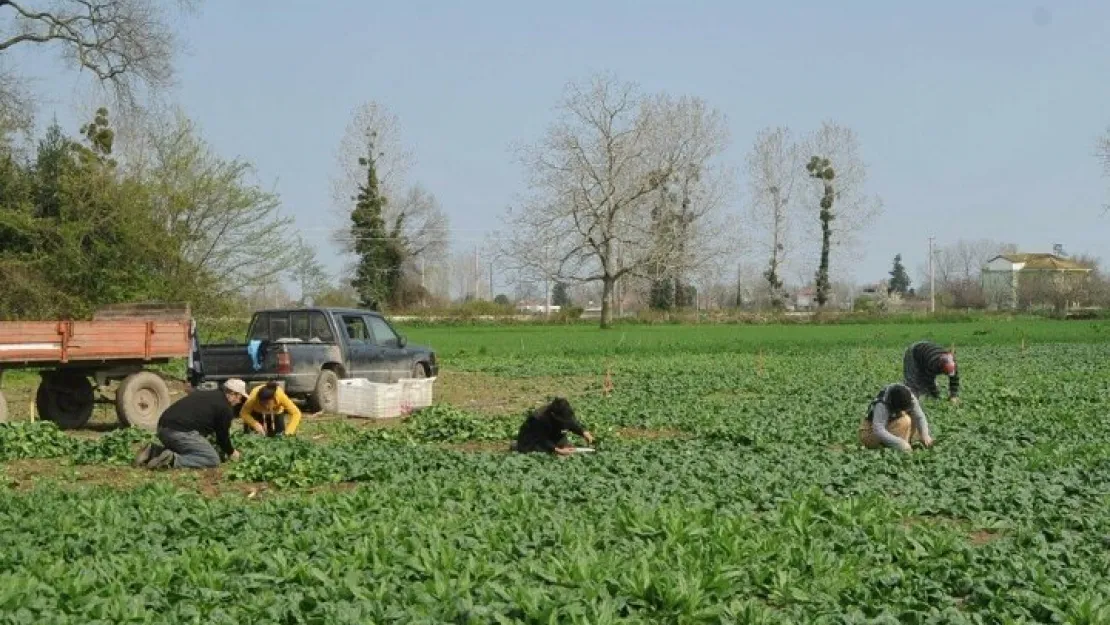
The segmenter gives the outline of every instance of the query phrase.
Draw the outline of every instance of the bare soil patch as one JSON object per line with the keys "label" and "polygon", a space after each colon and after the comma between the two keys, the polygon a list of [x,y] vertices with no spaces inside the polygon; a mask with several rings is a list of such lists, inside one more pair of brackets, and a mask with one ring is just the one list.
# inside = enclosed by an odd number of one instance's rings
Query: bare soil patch
{"label": "bare soil patch", "polygon": [[[32,459],[15,461],[2,465],[2,478],[8,487],[16,491],[27,492],[40,485],[69,490],[104,487],[122,491],[157,482],[168,482],[182,490],[191,491],[209,498],[232,496],[256,500],[283,492],[266,483],[228,481],[224,476],[221,468],[197,470],[152,470],[106,465],[71,465],[60,459]],[[333,492],[351,490],[359,486],[355,483],[332,484],[294,491],[300,493]]]}
{"label": "bare soil patch", "polygon": [[970,538],[972,545],[980,546],[988,544],[1002,537],[1002,534],[998,532],[987,530],[978,530],[970,533]]}
{"label": "bare soil patch", "polygon": [[603,376],[546,376],[515,378],[472,372],[446,371],[439,376],[435,387],[436,400],[448,403],[462,409],[494,415],[516,414],[527,408],[539,406],[551,397],[562,396],[573,402],[577,398],[601,393],[603,388]]}

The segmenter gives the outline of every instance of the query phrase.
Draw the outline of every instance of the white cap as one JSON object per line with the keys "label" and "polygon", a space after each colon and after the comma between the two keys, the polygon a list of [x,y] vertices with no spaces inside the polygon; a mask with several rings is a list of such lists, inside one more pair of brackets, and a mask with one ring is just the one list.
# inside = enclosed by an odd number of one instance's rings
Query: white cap
{"label": "white cap", "polygon": [[234,392],[244,397],[248,396],[246,385],[243,380],[236,378],[232,378],[225,381],[224,386],[224,390]]}

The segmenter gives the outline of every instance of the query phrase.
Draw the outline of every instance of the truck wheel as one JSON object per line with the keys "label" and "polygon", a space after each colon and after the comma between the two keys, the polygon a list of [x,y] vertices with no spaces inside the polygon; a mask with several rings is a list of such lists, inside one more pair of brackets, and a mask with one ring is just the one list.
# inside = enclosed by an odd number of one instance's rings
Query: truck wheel
{"label": "truck wheel", "polygon": [[158,420],[162,413],[170,404],[170,396],[168,386],[160,376],[148,371],[141,371],[124,378],[116,393],[116,410],[120,423],[126,426],[136,427],[151,431],[155,431]]}
{"label": "truck wheel", "polygon": [[36,393],[36,407],[42,418],[53,422],[63,429],[75,429],[83,427],[91,418],[94,406],[94,389],[86,376],[70,372],[62,372],[44,375]]}
{"label": "truck wheel", "polygon": [[338,376],[334,370],[326,369],[319,374],[313,394],[309,398],[309,403],[310,409],[314,412],[322,412],[330,414],[334,414],[338,409]]}
{"label": "truck wheel", "polygon": [[8,421],[8,411],[7,407],[6,400],[2,392],[0,392],[0,424],[7,423]]}

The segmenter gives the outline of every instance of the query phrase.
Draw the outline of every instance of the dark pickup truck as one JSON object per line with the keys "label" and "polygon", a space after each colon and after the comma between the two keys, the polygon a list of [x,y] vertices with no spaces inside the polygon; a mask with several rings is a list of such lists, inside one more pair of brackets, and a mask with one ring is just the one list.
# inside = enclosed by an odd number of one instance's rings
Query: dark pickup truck
{"label": "dark pickup truck", "polygon": [[332,412],[337,408],[338,379],[365,378],[375,382],[391,383],[403,378],[435,377],[439,372],[435,354],[430,348],[408,344],[405,337],[399,333],[378,312],[341,308],[300,308],[256,311],[251,321],[245,344],[199,344],[194,330],[194,344],[188,374],[193,387],[211,386],[231,378],[241,378],[251,387],[272,380],[281,381],[290,397],[307,399],[310,410]]}

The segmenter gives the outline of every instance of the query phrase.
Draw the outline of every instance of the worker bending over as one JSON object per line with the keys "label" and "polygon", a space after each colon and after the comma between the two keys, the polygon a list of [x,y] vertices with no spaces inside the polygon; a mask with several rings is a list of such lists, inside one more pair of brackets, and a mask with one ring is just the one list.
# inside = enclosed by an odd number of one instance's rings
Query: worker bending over
{"label": "worker bending over", "polygon": [[[300,410],[276,382],[271,382],[253,389],[240,411],[240,417],[245,426],[264,436],[273,436],[294,435],[302,416]],[[287,425],[286,416],[289,420]]]}
{"label": "worker bending over", "polygon": [[949,400],[953,403],[959,403],[959,393],[960,381],[954,353],[937,344],[927,341],[919,341],[908,348],[904,355],[904,382],[918,398],[923,395],[933,398],[939,398],[939,391],[935,378],[941,374],[949,376]]}
{"label": "worker bending over", "polygon": [[913,434],[917,434],[925,447],[931,447],[933,443],[926,416],[917,399],[906,385],[896,383],[885,386],[872,401],[869,407],[867,415],[860,424],[859,433],[860,441],[866,447],[874,449],[883,446],[908,452],[912,450],[910,440]]}
{"label": "worker bending over", "polygon": [[220,450],[229,460],[238,460],[241,454],[233,447],[230,438],[230,428],[234,415],[234,407],[245,400],[247,395],[245,383],[238,379],[228,379],[221,390],[194,391],[167,408],[160,417],[157,426],[157,436],[162,446],[149,445],[140,452],[133,464],[138,467],[153,468],[209,468],[219,466],[222,458],[206,437],[214,435]]}
{"label": "worker bending over", "polygon": [[544,452],[568,455],[575,453],[574,447],[569,441],[566,435],[568,431],[584,438],[589,444],[593,443],[594,438],[576,418],[573,410],[566,398],[555,398],[550,404],[530,414],[520,428],[517,439],[510,449],[521,453]]}

